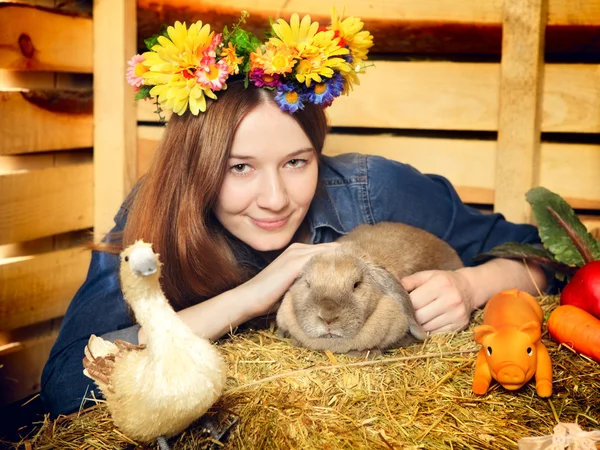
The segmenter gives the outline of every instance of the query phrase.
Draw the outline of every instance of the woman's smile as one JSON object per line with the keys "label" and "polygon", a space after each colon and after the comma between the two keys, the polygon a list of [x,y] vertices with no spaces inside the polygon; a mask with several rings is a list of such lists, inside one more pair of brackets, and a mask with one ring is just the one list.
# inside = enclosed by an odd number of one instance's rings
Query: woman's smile
{"label": "woman's smile", "polygon": [[257,219],[251,218],[252,222],[257,226],[265,230],[276,230],[282,228],[287,222],[289,216],[281,218],[265,219]]}

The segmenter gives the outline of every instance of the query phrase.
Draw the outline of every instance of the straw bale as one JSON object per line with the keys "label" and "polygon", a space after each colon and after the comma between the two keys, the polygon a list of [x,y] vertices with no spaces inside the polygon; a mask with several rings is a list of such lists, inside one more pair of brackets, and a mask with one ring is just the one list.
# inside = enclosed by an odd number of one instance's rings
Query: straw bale
{"label": "straw bale", "polygon": [[[464,332],[435,335],[422,344],[387,352],[381,356],[360,360],[346,356],[291,347],[288,340],[279,338],[272,328],[237,334],[217,344],[230,365],[227,391],[208,413],[214,421],[237,421],[222,444],[217,442],[197,423],[169,442],[173,450],[199,448],[272,449],[343,449],[347,448],[398,449],[480,449],[517,448],[517,442],[521,437],[550,435],[558,422],[577,423],[585,432],[600,428],[600,365],[550,340],[544,327],[543,338],[552,358],[554,370],[553,396],[548,400],[537,397],[533,380],[520,390],[511,392],[495,384],[485,396],[473,395],[471,388],[475,357],[479,346],[473,341],[472,328],[481,321],[481,311],[475,313],[472,325]],[[36,449],[65,448],[132,448],[131,441],[114,429],[104,406],[100,403],[93,408],[53,422],[46,420],[32,436],[20,443],[21,449],[26,442]],[[541,302],[547,315],[557,303],[557,297],[542,297]]]}

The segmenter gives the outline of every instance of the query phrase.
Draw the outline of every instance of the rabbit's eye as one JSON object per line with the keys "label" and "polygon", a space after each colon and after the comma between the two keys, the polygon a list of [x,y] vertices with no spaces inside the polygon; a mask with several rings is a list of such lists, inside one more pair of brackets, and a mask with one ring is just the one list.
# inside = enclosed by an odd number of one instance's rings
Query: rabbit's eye
{"label": "rabbit's eye", "polygon": [[124,259],[127,263],[129,261],[129,257],[127,256],[126,255]]}
{"label": "rabbit's eye", "polygon": [[492,347],[488,346],[487,349],[488,356],[489,355],[493,354],[492,353]]}
{"label": "rabbit's eye", "polygon": [[361,281],[356,281],[354,284],[353,288],[354,286],[354,290],[355,289],[359,287],[361,283]]}

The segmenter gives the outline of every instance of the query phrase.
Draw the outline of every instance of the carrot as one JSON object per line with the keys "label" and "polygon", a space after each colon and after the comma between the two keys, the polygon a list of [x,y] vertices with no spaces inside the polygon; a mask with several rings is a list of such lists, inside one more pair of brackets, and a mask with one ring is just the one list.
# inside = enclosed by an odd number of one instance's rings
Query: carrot
{"label": "carrot", "polygon": [[570,305],[560,305],[554,309],[547,321],[547,327],[551,336],[556,342],[567,345],[576,351],[600,363],[600,320],[589,313],[578,307]]}

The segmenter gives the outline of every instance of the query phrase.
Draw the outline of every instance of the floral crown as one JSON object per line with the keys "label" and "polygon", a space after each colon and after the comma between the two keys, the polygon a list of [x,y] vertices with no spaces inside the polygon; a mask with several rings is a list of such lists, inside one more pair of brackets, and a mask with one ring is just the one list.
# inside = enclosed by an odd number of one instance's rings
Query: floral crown
{"label": "floral crown", "polygon": [[163,27],[162,32],[144,41],[149,51],[134,56],[128,63],[127,82],[133,86],[136,100],[154,97],[159,106],[181,115],[188,109],[195,115],[206,110],[206,97],[217,99],[216,92],[226,89],[228,76],[245,75],[245,87],[251,84],[276,91],[275,100],[282,110],[294,113],[308,102],[328,106],[342,93],[347,94],[354,84],[359,84],[358,74],[364,72],[368,52],[373,43],[373,36],[363,28],[363,22],[356,17],[339,18],[333,8],[330,26],[321,26],[306,14],[300,22],[298,14],[293,13],[289,23],[282,19],[277,20],[266,33],[266,42],[261,42],[256,36],[240,27],[249,15],[243,10],[240,20],[229,32],[226,26],[221,34],[210,31],[210,25],[198,21],[187,28],[185,23],[175,22],[174,26]]}

